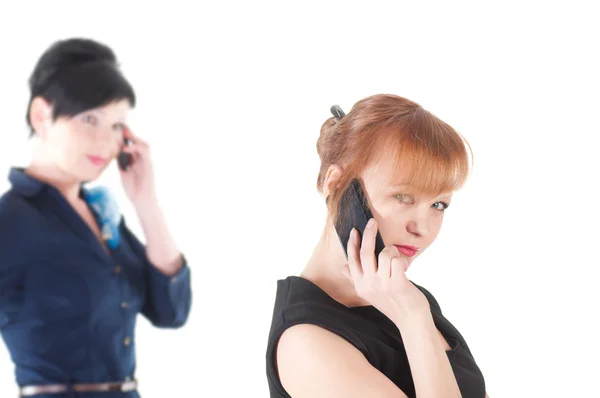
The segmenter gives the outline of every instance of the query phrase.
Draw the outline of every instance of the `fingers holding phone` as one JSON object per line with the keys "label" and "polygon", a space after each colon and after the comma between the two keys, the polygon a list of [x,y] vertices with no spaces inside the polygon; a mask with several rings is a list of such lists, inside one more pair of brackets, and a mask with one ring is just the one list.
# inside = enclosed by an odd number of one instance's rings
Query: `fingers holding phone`
{"label": "fingers holding phone", "polygon": [[378,229],[376,222],[372,217],[367,224],[362,239],[362,243],[360,249],[360,265],[364,273],[371,276],[377,272],[378,262],[375,253],[375,241]]}
{"label": "fingers holding phone", "polygon": [[384,247],[376,261],[374,257],[375,239],[377,232],[377,224],[372,218],[361,240],[357,231],[353,230],[347,248],[349,273],[344,274],[351,280],[359,297],[373,305],[394,322],[398,324],[403,322],[404,320],[429,311],[429,304],[426,298],[408,279],[405,274],[408,262],[400,253],[395,246]]}
{"label": "fingers holding phone", "polygon": [[137,203],[141,203],[145,200],[154,198],[155,194],[155,187],[152,163],[150,157],[150,152],[148,144],[143,140],[135,135],[127,126],[123,131],[124,144],[119,155],[118,159],[121,170],[121,177],[126,192],[132,202]]}
{"label": "fingers holding phone", "polygon": [[402,258],[398,250],[395,246],[388,246],[381,250],[377,259],[375,257],[376,249],[376,242],[378,231],[378,226],[376,221],[372,218],[368,223],[364,231],[362,239],[356,229],[352,230],[347,249],[349,264],[349,268],[357,275],[362,275],[372,277],[378,277],[384,280],[390,279],[393,268],[398,268],[392,266],[394,257],[398,259],[395,261],[400,267],[399,272],[404,275],[408,263],[406,259]]}

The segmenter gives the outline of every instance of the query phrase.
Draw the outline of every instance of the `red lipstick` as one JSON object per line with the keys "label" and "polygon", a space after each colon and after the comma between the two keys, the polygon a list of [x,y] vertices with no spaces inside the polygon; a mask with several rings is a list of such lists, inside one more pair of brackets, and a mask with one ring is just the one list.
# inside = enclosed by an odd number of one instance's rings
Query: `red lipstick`
{"label": "red lipstick", "polygon": [[92,162],[91,163],[97,166],[99,166],[103,165],[107,163],[107,159],[101,157],[88,155],[88,159]]}
{"label": "red lipstick", "polygon": [[400,253],[405,255],[409,257],[412,257],[416,255],[416,253],[421,249],[416,247],[407,245],[394,245],[398,250]]}

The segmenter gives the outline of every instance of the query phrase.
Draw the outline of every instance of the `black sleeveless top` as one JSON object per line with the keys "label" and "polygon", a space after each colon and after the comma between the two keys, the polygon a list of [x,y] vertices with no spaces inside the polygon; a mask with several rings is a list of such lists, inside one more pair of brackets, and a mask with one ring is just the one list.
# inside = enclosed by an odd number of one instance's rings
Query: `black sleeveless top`
{"label": "black sleeveless top", "polygon": [[[399,330],[390,320],[373,306],[366,306],[349,308],[336,301],[313,283],[301,277],[291,276],[278,282],[273,317],[268,340],[266,359],[267,376],[271,398],[291,398],[280,383],[276,366],[276,349],[279,338],[286,329],[296,324],[315,324],[343,337],[361,351],[370,363],[392,381],[410,398],[415,398],[415,389],[409,364]],[[486,394],[484,378],[474,359],[466,342],[456,328],[443,316],[439,305],[434,297],[425,289],[413,283],[428,299],[435,324],[451,347],[447,354],[459,386],[463,398],[484,398]]]}

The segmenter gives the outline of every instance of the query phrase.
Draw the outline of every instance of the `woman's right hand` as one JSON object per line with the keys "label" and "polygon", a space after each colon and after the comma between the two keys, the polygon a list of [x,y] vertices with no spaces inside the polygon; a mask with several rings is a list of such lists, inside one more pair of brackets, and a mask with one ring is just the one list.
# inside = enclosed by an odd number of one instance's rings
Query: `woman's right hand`
{"label": "woman's right hand", "polygon": [[378,228],[375,220],[371,218],[365,230],[361,246],[358,232],[353,229],[347,246],[348,258],[348,268],[343,273],[353,284],[358,296],[378,309],[399,327],[405,324],[424,320],[431,316],[429,302],[423,293],[409,281],[405,274],[408,264],[407,259],[402,256],[394,245],[385,247],[380,254],[378,261],[375,257],[375,241]]}

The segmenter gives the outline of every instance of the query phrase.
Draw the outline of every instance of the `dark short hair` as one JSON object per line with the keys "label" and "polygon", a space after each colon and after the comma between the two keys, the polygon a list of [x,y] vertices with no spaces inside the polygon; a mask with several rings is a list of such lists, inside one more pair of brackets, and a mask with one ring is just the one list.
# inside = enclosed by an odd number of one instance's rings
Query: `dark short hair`
{"label": "dark short hair", "polygon": [[30,98],[26,116],[26,120],[30,130],[30,136],[35,133],[30,121],[30,109],[33,99],[38,96],[43,98],[53,106],[53,120],[62,117],[72,117],[84,111],[106,105],[112,102],[122,100],[128,100],[131,106],[135,106],[136,99],[134,89],[121,72],[114,52],[107,46],[94,40],[81,38],[72,38],[55,42],[40,57],[29,79]]}

